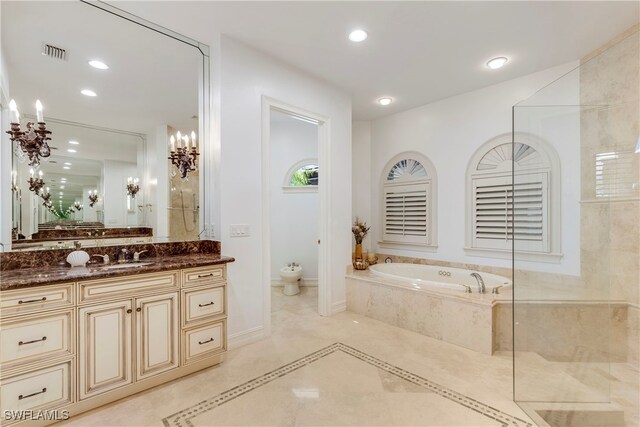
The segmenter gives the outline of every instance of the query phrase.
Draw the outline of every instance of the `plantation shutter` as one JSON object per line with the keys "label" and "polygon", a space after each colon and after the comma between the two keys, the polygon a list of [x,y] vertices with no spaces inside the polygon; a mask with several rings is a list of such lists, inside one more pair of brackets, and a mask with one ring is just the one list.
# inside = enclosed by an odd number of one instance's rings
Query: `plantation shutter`
{"label": "plantation shutter", "polygon": [[549,252],[548,223],[548,200],[547,173],[536,174],[516,175],[513,186],[509,176],[486,178],[477,178],[473,180],[473,231],[474,247],[510,250],[514,236],[516,241],[516,249],[523,251]]}
{"label": "plantation shutter", "polygon": [[384,192],[384,228],[383,239],[390,242],[407,243],[416,243],[425,244],[429,242],[430,234],[429,218],[430,210],[430,183],[418,183],[405,185],[386,185]]}

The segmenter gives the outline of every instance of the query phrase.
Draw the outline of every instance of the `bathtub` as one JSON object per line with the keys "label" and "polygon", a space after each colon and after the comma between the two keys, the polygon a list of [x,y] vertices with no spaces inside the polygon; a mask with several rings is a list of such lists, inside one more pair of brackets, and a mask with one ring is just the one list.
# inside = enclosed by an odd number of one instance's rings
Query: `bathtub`
{"label": "bathtub", "polygon": [[472,294],[478,292],[477,279],[470,274],[479,273],[485,284],[485,293],[491,294],[495,288],[499,292],[511,288],[512,282],[508,278],[498,275],[457,268],[407,263],[385,263],[370,266],[369,270],[373,275],[405,284],[411,289],[446,289],[465,292],[470,289]]}

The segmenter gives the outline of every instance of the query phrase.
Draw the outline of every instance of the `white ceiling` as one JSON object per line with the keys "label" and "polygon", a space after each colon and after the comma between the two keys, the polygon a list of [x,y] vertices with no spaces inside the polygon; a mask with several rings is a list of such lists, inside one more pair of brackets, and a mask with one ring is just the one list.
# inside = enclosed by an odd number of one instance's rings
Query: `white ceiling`
{"label": "white ceiling", "polygon": [[[372,2],[171,2],[117,2],[116,6],[208,44],[215,30],[241,41],[337,86],[353,94],[353,119],[372,119],[521,76],[580,58],[638,22],[640,2],[588,1],[546,2],[540,1],[492,2],[406,2],[394,1]],[[484,63],[494,56],[507,56],[511,60],[502,70],[490,71]],[[370,37],[360,45],[348,41],[347,35],[353,28],[364,28]],[[377,105],[374,100],[382,96],[392,96],[396,101],[386,109]]]}

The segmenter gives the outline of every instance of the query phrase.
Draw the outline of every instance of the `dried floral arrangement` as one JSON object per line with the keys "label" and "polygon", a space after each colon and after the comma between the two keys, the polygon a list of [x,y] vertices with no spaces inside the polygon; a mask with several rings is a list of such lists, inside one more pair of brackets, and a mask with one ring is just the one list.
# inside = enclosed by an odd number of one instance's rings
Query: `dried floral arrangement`
{"label": "dried floral arrangement", "polygon": [[371,226],[367,226],[366,222],[362,221],[357,217],[356,217],[355,221],[352,227],[352,232],[357,244],[362,244],[363,239],[367,234]]}

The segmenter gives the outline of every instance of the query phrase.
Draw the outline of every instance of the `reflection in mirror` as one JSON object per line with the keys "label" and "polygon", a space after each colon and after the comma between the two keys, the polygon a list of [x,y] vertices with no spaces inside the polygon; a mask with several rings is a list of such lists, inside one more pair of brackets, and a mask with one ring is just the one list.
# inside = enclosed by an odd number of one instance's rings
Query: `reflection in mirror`
{"label": "reflection in mirror", "polygon": [[3,150],[2,167],[11,170],[11,219],[3,218],[3,245],[14,250],[71,247],[78,239],[85,246],[198,239],[204,223],[201,202],[204,191],[200,164],[203,151],[200,142],[206,134],[206,124],[200,121],[207,97],[206,47],[182,37],[149,28],[105,10],[83,2],[1,2],[3,79],[1,83],[0,102],[2,109],[2,144],[11,145],[11,151]]}

